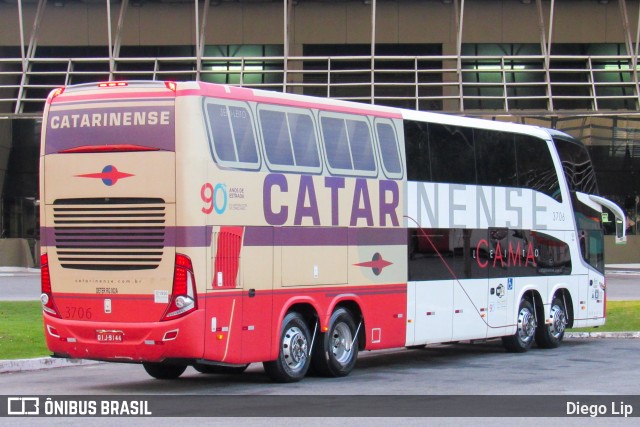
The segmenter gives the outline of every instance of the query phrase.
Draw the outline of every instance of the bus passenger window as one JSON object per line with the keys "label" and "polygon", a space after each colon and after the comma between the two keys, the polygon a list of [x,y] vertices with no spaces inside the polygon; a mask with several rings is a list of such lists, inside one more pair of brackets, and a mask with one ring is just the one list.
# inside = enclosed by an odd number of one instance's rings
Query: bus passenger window
{"label": "bus passenger window", "polygon": [[346,128],[344,121],[345,120],[331,117],[322,117],[321,122],[327,156],[330,167],[336,169],[349,170],[353,169]]}
{"label": "bus passenger window", "polygon": [[293,156],[288,127],[286,121],[285,113],[279,111],[261,110],[259,114],[260,116],[260,126],[262,131],[267,159],[271,163],[277,165],[285,165],[294,166]]}
{"label": "bus passenger window", "polygon": [[407,171],[407,179],[411,181],[420,181],[425,182],[431,180],[431,162],[429,148],[428,123],[406,120],[404,122],[404,136],[406,153]]}
{"label": "bus passenger window", "polygon": [[233,140],[230,124],[228,118],[227,110],[226,106],[209,103],[206,108],[208,115],[209,123],[213,140],[213,145],[215,153],[220,160],[233,162],[237,160]]}
{"label": "bus passenger window", "polygon": [[518,183],[520,187],[528,188],[545,194],[559,202],[562,202],[558,177],[556,173],[555,166],[546,142],[541,139],[524,135],[516,135],[516,148],[518,171]]}
{"label": "bus passenger window", "polygon": [[484,185],[510,187],[517,187],[516,156],[514,138],[513,134],[502,132],[498,132],[491,130],[474,130],[474,138],[476,147],[477,161],[478,185]]}
{"label": "bus passenger window", "polygon": [[375,164],[371,136],[368,125],[365,121],[346,120],[350,145],[354,168],[355,170],[368,171],[375,171]]}
{"label": "bus passenger window", "polygon": [[229,106],[229,114],[235,139],[238,158],[238,161],[248,163],[257,163],[258,161],[255,138],[251,121],[251,117],[248,111],[244,108]]}
{"label": "bus passenger window", "polygon": [[395,131],[391,124],[376,122],[376,130],[381,152],[381,157],[385,172],[389,178],[402,178],[402,167],[400,161],[398,149],[398,144]]}
{"label": "bus passenger window", "polygon": [[377,168],[374,156],[372,134],[369,124],[365,117],[354,115],[320,112],[321,133],[329,167],[332,173],[341,175],[376,176]]}
{"label": "bus passenger window", "polygon": [[476,171],[473,135],[472,129],[462,127],[437,124],[432,124],[429,124],[429,141],[431,157],[432,177],[434,182],[467,184],[476,185]]}
{"label": "bus passenger window", "polygon": [[316,168],[320,166],[315,129],[311,117],[303,114],[289,113],[287,114],[296,165],[300,166]]}
{"label": "bus passenger window", "polygon": [[206,100],[204,105],[206,122],[212,153],[215,160],[229,166],[256,169],[259,165],[259,159],[251,111],[240,103],[220,104],[210,100]]}

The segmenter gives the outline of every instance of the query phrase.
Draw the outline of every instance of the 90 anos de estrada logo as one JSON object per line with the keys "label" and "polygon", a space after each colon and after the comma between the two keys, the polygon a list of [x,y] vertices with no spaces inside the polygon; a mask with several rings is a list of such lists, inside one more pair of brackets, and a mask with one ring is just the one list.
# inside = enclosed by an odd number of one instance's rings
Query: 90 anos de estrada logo
{"label": "90 anos de estrada logo", "polygon": [[153,414],[149,407],[149,402],[146,400],[135,400],[118,398],[92,399],[77,398],[76,396],[44,397],[7,397],[7,416],[149,416]]}

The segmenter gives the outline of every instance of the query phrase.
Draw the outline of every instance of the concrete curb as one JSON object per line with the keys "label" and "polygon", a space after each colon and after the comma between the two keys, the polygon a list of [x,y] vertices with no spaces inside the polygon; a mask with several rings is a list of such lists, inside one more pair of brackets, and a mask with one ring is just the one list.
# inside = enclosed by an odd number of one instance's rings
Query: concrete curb
{"label": "concrete curb", "polygon": [[565,334],[565,338],[608,338],[627,339],[631,339],[640,338],[640,332],[567,332]]}
{"label": "concrete curb", "polygon": [[[86,366],[109,362],[96,361],[81,359],[69,359],[63,358],[41,357],[42,358],[9,360],[0,360],[0,374],[15,372],[30,371],[76,366]],[[640,331],[638,332],[569,332],[565,333],[565,338],[570,339],[640,339]]]}
{"label": "concrete curb", "polygon": [[81,359],[51,358],[53,357],[40,357],[42,358],[7,360],[0,360],[0,374],[15,372],[30,371],[75,366],[83,366],[101,363],[105,362],[101,362]]}

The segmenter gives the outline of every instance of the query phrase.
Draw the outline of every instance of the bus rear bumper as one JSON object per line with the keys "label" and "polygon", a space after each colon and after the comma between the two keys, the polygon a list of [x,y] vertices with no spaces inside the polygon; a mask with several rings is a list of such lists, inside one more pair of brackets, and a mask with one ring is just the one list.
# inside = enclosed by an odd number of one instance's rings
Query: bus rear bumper
{"label": "bus rear bumper", "polygon": [[108,323],[65,320],[44,315],[45,336],[48,348],[57,356],[62,357],[120,362],[160,362],[166,359],[184,358],[189,359],[202,358],[204,350],[203,336],[204,310],[198,310],[182,318],[170,321],[134,323]]}

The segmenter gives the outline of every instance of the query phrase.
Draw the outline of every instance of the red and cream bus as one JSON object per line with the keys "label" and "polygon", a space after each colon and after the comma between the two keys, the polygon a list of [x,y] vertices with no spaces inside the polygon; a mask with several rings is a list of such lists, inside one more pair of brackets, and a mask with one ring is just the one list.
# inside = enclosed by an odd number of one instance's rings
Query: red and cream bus
{"label": "red and cream bus", "polygon": [[44,113],[40,162],[42,301],[47,345],[55,356],[142,364],[153,378],[177,378],[189,365],[204,373],[242,372],[250,363],[263,362],[267,375],[282,382],[301,380],[311,366],[323,376],[345,376],[353,369],[359,351],[415,346],[456,341],[501,338],[509,351],[524,352],[535,342],[540,347],[557,347],[566,328],[604,325],[606,300],[601,215],[604,206],[622,217],[619,207],[598,196],[594,173],[585,147],[566,134],[541,128],[196,82],[131,82],[74,85],[51,92]]}

